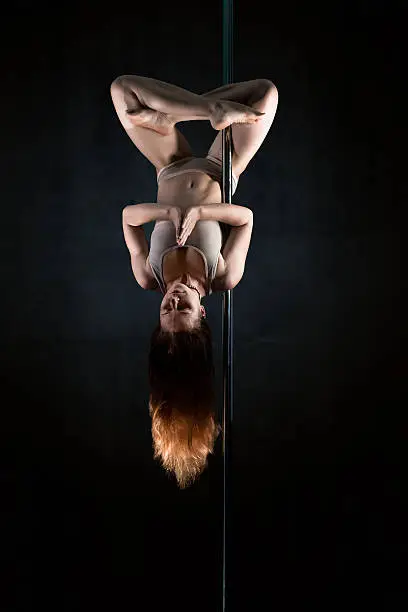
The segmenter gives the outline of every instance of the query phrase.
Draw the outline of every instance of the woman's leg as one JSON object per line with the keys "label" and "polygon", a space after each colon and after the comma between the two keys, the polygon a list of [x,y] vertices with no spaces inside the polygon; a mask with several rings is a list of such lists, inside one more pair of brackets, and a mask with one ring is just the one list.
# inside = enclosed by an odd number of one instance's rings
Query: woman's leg
{"label": "woman's leg", "polygon": [[232,102],[228,104],[190,92],[175,85],[147,77],[130,75],[123,75],[114,80],[111,87],[112,96],[117,89],[124,93],[127,106],[126,110],[128,125],[124,125],[125,129],[134,125],[140,125],[165,134],[178,122],[194,120],[209,120],[215,130],[220,130],[232,123],[250,123],[258,120],[260,114],[241,104]]}
{"label": "woman's leg", "polygon": [[129,115],[137,114],[146,109],[152,110],[166,115],[172,124],[183,121],[200,120],[210,120],[213,110],[213,102],[178,86],[147,77],[132,75],[124,75],[119,77],[113,82],[112,87],[119,87],[126,92],[127,111]]}
{"label": "woman's leg", "polygon": [[271,82],[265,79],[255,79],[253,80],[229,84],[201,94],[204,98],[212,101],[221,100],[226,100],[236,102],[251,107],[254,103],[259,101],[263,97],[270,87]]}
{"label": "woman's leg", "polygon": [[214,129],[223,129],[226,123],[258,120],[252,110],[240,104],[208,100],[201,96],[167,83],[146,77],[125,75],[114,80],[111,86],[112,100],[120,121],[126,132],[137,147],[151,162],[158,171],[163,167],[174,161],[192,155],[191,148],[182,133],[174,127],[177,122],[189,120],[209,119]]}
{"label": "woman's leg", "polygon": [[[133,143],[139,150],[155,167],[158,172],[164,167],[173,162],[193,155],[192,149],[183,134],[167,119],[166,115],[143,107],[137,96],[129,86],[122,87],[118,78],[111,84],[111,91],[112,101],[120,122]],[[143,115],[130,115],[128,111],[135,113],[143,113]]]}
{"label": "woman's leg", "polygon": [[[232,159],[232,169],[237,178],[245,170],[251,160],[259,149],[267,134],[273,122],[276,113],[278,102],[278,92],[272,81],[264,80],[252,81],[228,85],[203,95],[211,97],[213,100],[238,101],[264,113],[261,121],[251,125],[232,125],[233,154]],[[222,160],[222,134],[218,133],[208,152],[209,156]]]}

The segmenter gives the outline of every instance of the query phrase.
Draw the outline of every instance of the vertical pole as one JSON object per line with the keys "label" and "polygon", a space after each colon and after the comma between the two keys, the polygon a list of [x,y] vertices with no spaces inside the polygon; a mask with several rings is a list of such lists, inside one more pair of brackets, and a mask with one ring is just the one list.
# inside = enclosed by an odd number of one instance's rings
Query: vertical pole
{"label": "vertical pole", "polygon": [[[229,485],[230,463],[231,433],[233,397],[233,354],[232,350],[233,342],[233,315],[232,290],[223,293],[223,317],[222,334],[223,356],[223,417],[222,421],[223,437],[223,608],[223,612],[227,610],[228,593],[227,584],[229,558],[227,553],[230,549],[229,543],[231,522]],[[223,85],[232,83],[233,31],[233,0],[223,0]],[[232,156],[233,146],[231,125],[223,130],[222,142],[223,178],[223,202],[231,204],[232,196]]]}

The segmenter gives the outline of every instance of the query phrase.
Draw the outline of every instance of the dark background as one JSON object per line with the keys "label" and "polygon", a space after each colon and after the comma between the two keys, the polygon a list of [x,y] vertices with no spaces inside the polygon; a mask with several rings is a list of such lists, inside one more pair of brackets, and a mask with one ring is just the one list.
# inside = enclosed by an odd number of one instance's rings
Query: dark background
{"label": "dark background", "polygon": [[[6,568],[1,606],[3,612],[35,610],[221,610],[222,564],[222,460],[220,440],[205,472],[195,486],[181,492],[153,459],[148,409],[147,356],[150,335],[158,319],[159,295],[141,290],[133,279],[121,228],[121,210],[126,203],[156,201],[155,170],[122,131],[109,96],[109,85],[118,74],[131,73],[155,77],[200,93],[222,85],[222,2],[179,2],[175,3],[111,4],[105,7],[74,2],[46,7],[36,3],[13,3],[2,15],[2,209],[3,404],[2,521]],[[280,99],[275,122],[259,152],[242,176],[233,202],[254,209],[254,230],[244,278],[234,291],[234,401],[230,576],[230,610],[404,610],[407,602],[403,569],[406,473],[403,469],[406,440],[406,305],[403,298],[403,208],[406,191],[404,83],[406,79],[406,15],[402,2],[235,3],[234,82],[265,77],[277,83]],[[214,337],[220,412],[222,407],[221,344],[222,294],[204,300]],[[179,123],[197,155],[204,155],[216,134],[208,122]]]}

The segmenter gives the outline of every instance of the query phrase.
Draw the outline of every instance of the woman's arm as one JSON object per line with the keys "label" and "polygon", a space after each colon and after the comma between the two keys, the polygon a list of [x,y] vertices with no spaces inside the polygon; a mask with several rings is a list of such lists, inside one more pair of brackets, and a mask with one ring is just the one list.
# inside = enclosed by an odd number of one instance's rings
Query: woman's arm
{"label": "woman's arm", "polygon": [[221,252],[225,262],[225,273],[223,278],[224,290],[233,289],[240,281],[244,273],[246,260],[251,240],[253,225],[253,215],[251,210],[251,218],[245,224],[238,227],[233,227]]}
{"label": "woman's arm", "polygon": [[146,238],[144,230],[142,226],[146,221],[139,222],[141,218],[138,214],[138,205],[129,205],[122,210],[122,226],[126,245],[131,255],[140,256],[138,255],[143,255],[147,258],[149,247]]}
{"label": "woman's arm", "polygon": [[123,231],[126,244],[130,254],[132,271],[139,285],[144,289],[149,289],[153,290],[157,288],[158,284],[150,268],[147,264],[147,259],[149,252],[149,247],[142,224],[155,220],[166,218],[163,211],[163,207],[161,207],[156,204],[141,204],[139,205],[130,205],[123,209],[122,218]]}
{"label": "woman's arm", "polygon": [[251,240],[253,225],[253,213],[251,209],[246,207],[223,203],[218,204],[205,205],[200,208],[200,220],[205,219],[212,219],[220,221],[233,226],[225,243],[222,249],[222,253],[225,263],[225,272],[222,278],[218,279],[219,290],[223,291],[233,289],[240,281],[244,273],[246,260]]}
{"label": "woman's arm", "polygon": [[164,206],[157,204],[150,204],[142,203],[140,204],[126,206],[123,210],[123,221],[129,225],[134,226],[140,226],[152,221],[161,220],[170,220],[170,209],[168,206]]}
{"label": "woman's arm", "polygon": [[213,204],[206,204],[200,207],[199,220],[215,220],[233,226],[238,226],[245,225],[252,217],[252,210],[246,207],[242,206],[225,203],[217,203]]}
{"label": "woman's arm", "polygon": [[165,220],[169,219],[169,208],[155,204],[138,204],[136,205],[129,205],[124,208],[122,214],[122,224],[125,241],[130,253],[134,255],[144,254],[147,259],[149,249],[144,230],[142,226],[146,223],[156,220]]}

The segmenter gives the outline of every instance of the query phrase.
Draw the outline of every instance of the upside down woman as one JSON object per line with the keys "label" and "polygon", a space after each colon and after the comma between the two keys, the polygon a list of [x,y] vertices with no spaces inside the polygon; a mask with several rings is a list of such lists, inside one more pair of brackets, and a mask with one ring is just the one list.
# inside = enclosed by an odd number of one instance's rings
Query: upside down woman
{"label": "upside down woman", "polygon": [[[151,337],[149,357],[150,409],[154,454],[168,472],[174,473],[180,488],[190,485],[206,466],[208,453],[212,453],[220,428],[215,419],[214,371],[211,334],[202,300],[213,293],[233,289],[240,281],[243,275],[253,227],[253,212],[247,207],[222,202],[222,130],[231,124],[233,144],[232,169],[232,194],[236,191],[239,178],[263,142],[273,122],[278,102],[277,88],[270,80],[260,79],[227,85],[199,95],[165,82],[142,76],[124,75],[115,79],[111,86],[112,100],[121,124],[132,141],[156,168],[158,186],[156,202],[125,206],[122,216],[124,238],[130,254],[131,267],[136,280],[143,289],[161,292],[160,320]],[[218,133],[205,158],[196,157],[182,133],[175,127],[178,122],[207,119]],[[142,225],[155,220],[149,248]]]}

